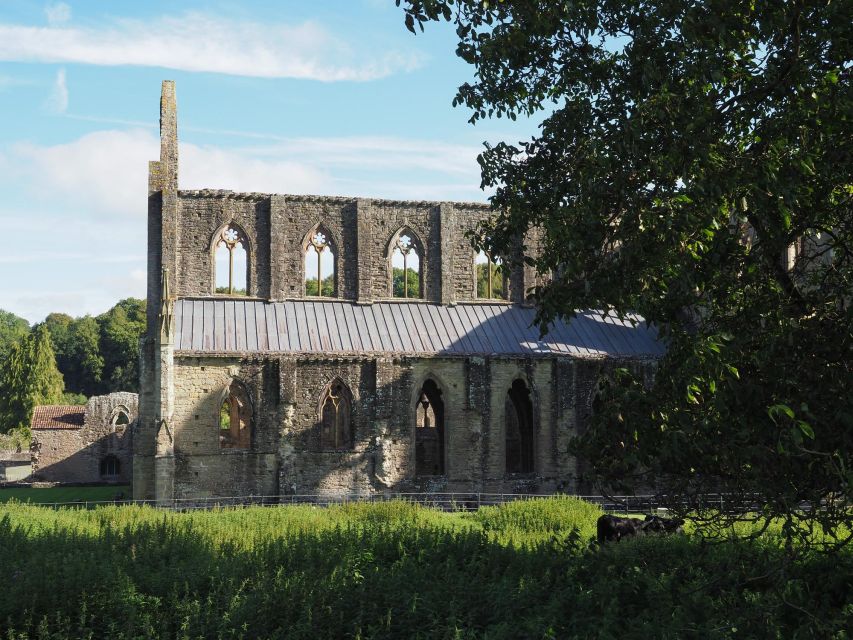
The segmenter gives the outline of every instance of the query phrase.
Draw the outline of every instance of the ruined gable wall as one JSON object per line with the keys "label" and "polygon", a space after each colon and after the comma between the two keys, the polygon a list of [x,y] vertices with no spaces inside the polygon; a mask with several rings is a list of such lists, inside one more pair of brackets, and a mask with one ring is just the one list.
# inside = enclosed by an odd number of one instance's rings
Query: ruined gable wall
{"label": "ruined gable wall", "polygon": [[[133,475],[133,458],[132,454],[133,432],[137,424],[138,410],[138,396],[132,393],[120,392],[90,398],[86,406],[83,426],[78,429],[38,429],[33,432],[32,458],[33,462],[33,478],[38,481],[68,483],[95,483],[107,481],[123,484],[130,482]],[[119,462],[119,476],[106,478],[100,475],[100,462],[107,456],[115,456]],[[114,425],[113,420],[119,409],[125,410],[130,421],[129,425]]]}
{"label": "ruined gable wall", "polygon": [[[436,303],[476,299],[475,255],[467,235],[492,214],[485,204],[377,200],[331,197],[252,194],[237,194],[225,191],[183,191],[178,193],[174,267],[172,294],[178,297],[197,297],[214,295],[214,237],[227,223],[234,222],[245,232],[249,242],[248,288],[250,296],[276,300],[304,297],[305,258],[304,245],[307,234],[320,223],[329,231],[336,249],[336,281],[338,298],[365,302],[391,298],[389,244],[398,230],[408,226],[423,244],[421,263],[424,299]],[[149,282],[159,282],[159,258],[149,261]],[[527,285],[521,270],[512,281],[516,291]],[[149,297],[160,295],[157,286]]]}

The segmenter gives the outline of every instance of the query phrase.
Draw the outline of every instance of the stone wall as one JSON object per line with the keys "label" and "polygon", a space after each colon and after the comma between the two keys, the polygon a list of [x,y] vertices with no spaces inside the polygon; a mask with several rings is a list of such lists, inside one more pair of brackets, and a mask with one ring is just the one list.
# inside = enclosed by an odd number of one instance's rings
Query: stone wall
{"label": "stone wall", "polygon": [[[475,254],[467,235],[492,214],[487,205],[472,203],[451,203],[375,200],[334,197],[275,195],[204,190],[178,192],[176,219],[172,294],[181,297],[214,296],[215,267],[214,262],[215,243],[220,230],[232,223],[245,233],[249,243],[247,276],[248,294],[253,297],[275,300],[304,297],[305,259],[304,246],[309,233],[320,226],[330,234],[335,253],[336,297],[364,302],[391,298],[390,243],[403,227],[412,231],[421,247],[420,266],[424,299],[436,302],[467,301],[476,299]],[[523,301],[525,288],[535,284],[530,274],[519,268],[510,278],[512,300]],[[168,267],[169,260],[149,259],[149,280],[159,278],[159,264]],[[166,230],[154,225],[151,232],[165,234]]]}
{"label": "stone wall", "polygon": [[[83,426],[79,428],[47,429],[34,429],[32,439],[32,480],[65,483],[90,483],[105,482],[123,484],[129,484],[133,476],[132,459],[133,431],[137,423],[138,403],[136,394],[120,392],[90,398],[86,406]],[[109,455],[117,458],[119,474],[104,476],[101,472],[101,464]],[[128,424],[116,424],[120,411],[128,417]]]}
{"label": "stone wall", "polygon": [[[246,359],[175,356],[175,412],[173,418],[175,465],[175,498],[241,495],[334,494],[371,494],[389,491],[526,492],[580,491],[583,487],[575,459],[567,453],[569,439],[586,427],[596,381],[603,367],[613,366],[610,361],[542,358],[373,358],[361,357],[326,359],[295,357]],[[445,473],[439,476],[416,476],[414,451],[416,407],[424,382],[430,378],[438,385],[444,409]],[[534,403],[535,460],[533,473],[506,474],[506,395],[515,380],[523,380]],[[251,449],[222,449],[219,443],[219,410],[227,388],[235,378],[245,386],[252,401],[254,418]],[[333,380],[341,380],[352,392],[352,444],[339,450],[324,450],[319,442],[320,401]],[[651,362],[628,362],[631,367],[652,367]]]}

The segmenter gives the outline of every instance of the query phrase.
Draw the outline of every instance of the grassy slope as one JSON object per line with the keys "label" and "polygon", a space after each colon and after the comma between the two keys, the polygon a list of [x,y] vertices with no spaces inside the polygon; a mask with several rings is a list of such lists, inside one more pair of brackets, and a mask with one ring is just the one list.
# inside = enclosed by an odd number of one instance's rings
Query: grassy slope
{"label": "grassy slope", "polygon": [[305,506],[178,514],[137,507],[108,507],[89,511],[55,510],[23,505],[0,506],[0,570],[11,579],[0,593],[0,625],[10,638],[142,637],[421,638],[488,638],[829,637],[843,638],[853,619],[853,554],[848,552],[830,559],[811,555],[785,565],[776,540],[708,545],[693,537],[639,539],[600,548],[589,546],[599,509],[567,497],[485,508],[475,513],[442,513],[401,503],[355,504],[323,509]]}
{"label": "grassy slope", "polygon": [[0,489],[0,504],[13,500],[38,504],[91,501],[90,502],[112,501],[118,493],[123,493],[127,499],[131,494],[130,487],[126,485],[113,485],[109,486],[67,487],[34,488],[12,487]]}

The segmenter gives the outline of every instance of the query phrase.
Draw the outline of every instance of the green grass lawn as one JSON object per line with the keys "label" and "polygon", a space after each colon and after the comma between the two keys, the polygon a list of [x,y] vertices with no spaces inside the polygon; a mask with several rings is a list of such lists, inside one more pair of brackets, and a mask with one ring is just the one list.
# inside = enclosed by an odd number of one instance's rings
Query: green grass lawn
{"label": "green grass lawn", "polygon": [[849,549],[830,557],[807,552],[788,558],[776,533],[754,541],[732,539],[709,544],[696,535],[639,538],[600,546],[592,542],[600,508],[573,498],[549,498],[507,504],[467,513],[447,513],[403,502],[359,503],[322,508],[305,505],[214,510],[179,513],[139,506],[108,506],[91,509],[50,509],[28,504],[0,504],[0,570],[7,579],[0,593],[0,626],[4,640],[87,638],[234,638],[388,638],[520,638],[620,638],[848,638],[853,622],[853,556]]}
{"label": "green grass lawn", "polygon": [[131,498],[131,490],[129,485],[111,485],[103,486],[63,487],[39,488],[18,487],[0,488],[0,503],[5,503],[13,500],[38,504],[77,502],[93,502],[112,501],[118,493],[123,493],[126,499]]}

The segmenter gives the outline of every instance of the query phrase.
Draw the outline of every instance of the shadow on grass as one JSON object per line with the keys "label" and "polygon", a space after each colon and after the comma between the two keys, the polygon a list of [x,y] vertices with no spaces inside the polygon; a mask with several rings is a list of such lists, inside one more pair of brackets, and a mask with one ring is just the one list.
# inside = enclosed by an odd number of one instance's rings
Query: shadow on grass
{"label": "shadow on grass", "polygon": [[145,508],[118,508],[44,515],[35,507],[21,507],[0,519],[0,565],[8,583],[0,592],[0,623],[10,638],[144,637],[387,638],[516,638],[782,637],[839,635],[850,626],[853,558],[849,553],[830,558],[815,556],[785,566],[780,550],[756,543],[735,543],[707,547],[690,538],[646,538],[601,548],[590,546],[571,533],[531,544],[507,545],[480,528],[447,528],[424,523],[362,518],[369,510],[325,527],[281,517],[281,534],[269,533],[279,522],[272,510],[248,510],[238,514],[168,514]]}

